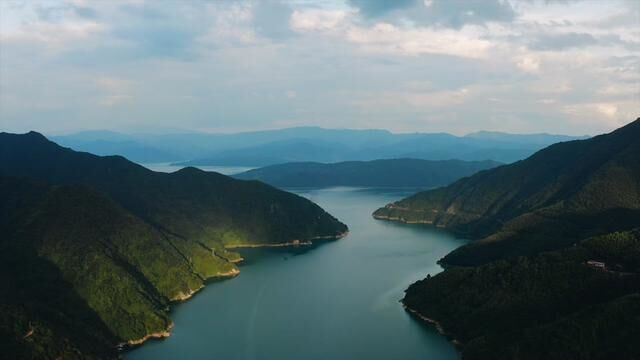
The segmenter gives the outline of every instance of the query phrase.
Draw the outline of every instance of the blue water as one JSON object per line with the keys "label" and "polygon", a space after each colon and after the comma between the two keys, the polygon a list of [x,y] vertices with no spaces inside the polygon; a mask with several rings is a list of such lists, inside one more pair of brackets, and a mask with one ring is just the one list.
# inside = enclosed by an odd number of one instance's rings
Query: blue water
{"label": "blue water", "polygon": [[175,323],[172,337],[162,341],[151,341],[125,355],[130,360],[163,359],[272,359],[285,360],[316,359],[321,360],[344,359],[458,359],[459,355],[448,341],[433,329],[407,314],[399,302],[406,287],[413,282],[441,270],[435,261],[465,242],[445,232],[422,226],[412,226],[373,220],[371,214],[377,207],[410,194],[405,191],[341,188],[295,191],[318,204],[350,226],[350,234],[345,238],[304,250],[262,249],[250,250],[243,253],[246,259],[239,277],[209,285],[192,299],[173,308],[171,316]]}

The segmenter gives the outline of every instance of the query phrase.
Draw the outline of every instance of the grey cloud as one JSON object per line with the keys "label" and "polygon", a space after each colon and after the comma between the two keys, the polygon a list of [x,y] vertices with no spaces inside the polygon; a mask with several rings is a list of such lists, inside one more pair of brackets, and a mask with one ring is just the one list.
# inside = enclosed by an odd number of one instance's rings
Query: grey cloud
{"label": "grey cloud", "polygon": [[56,22],[63,21],[68,13],[73,13],[81,18],[96,19],[98,14],[96,10],[90,7],[70,4],[44,3],[35,4],[34,10],[39,20],[46,22]]}
{"label": "grey cloud", "polygon": [[143,28],[135,27],[125,27],[115,30],[113,34],[122,39],[134,43],[136,50],[140,55],[147,56],[187,58],[193,55],[191,51],[192,44],[196,35],[194,32],[188,29],[159,25],[157,26],[148,26]]}
{"label": "grey cloud", "polygon": [[425,23],[432,23],[455,28],[460,28],[466,24],[482,24],[488,22],[509,22],[515,19],[516,14],[509,2],[497,0],[433,0],[430,6],[425,6],[423,11]]}
{"label": "grey cloud", "polygon": [[538,50],[559,50],[595,45],[598,41],[593,35],[585,33],[567,33],[565,34],[541,35],[533,39],[529,46],[531,49]]}
{"label": "grey cloud", "polygon": [[630,78],[632,82],[637,82],[640,78],[640,56],[629,55],[627,56],[614,56],[609,58],[607,67],[617,73],[622,74],[632,74],[636,76]]}
{"label": "grey cloud", "polygon": [[58,21],[62,19],[65,13],[70,7],[63,5],[52,4],[54,5],[48,4],[37,4],[34,9],[36,14],[40,20],[47,22],[53,22]]}
{"label": "grey cloud", "polygon": [[266,37],[273,39],[283,39],[294,35],[294,33],[289,26],[289,22],[293,9],[286,3],[279,1],[260,1],[254,4],[253,11],[254,16],[253,20],[253,24],[256,32]]}
{"label": "grey cloud", "polygon": [[165,57],[188,59],[194,56],[194,41],[207,30],[207,23],[199,12],[197,3],[185,3],[187,7],[177,2],[166,2],[162,7],[156,3],[152,6],[147,4],[141,5],[131,5],[121,6],[118,14],[122,17],[116,21],[112,21],[111,35],[121,40],[130,43],[135,50],[132,55],[136,56]]}
{"label": "grey cloud", "polygon": [[640,43],[622,39],[619,35],[613,34],[603,35],[596,37],[588,33],[561,33],[559,34],[544,34],[533,37],[528,41],[528,47],[533,50],[548,50],[555,51],[592,46],[614,46],[619,45],[631,51],[635,51],[640,50]]}
{"label": "grey cloud", "polygon": [[611,34],[600,37],[600,39],[603,44],[615,45],[619,45],[631,51],[640,51],[640,42],[636,41],[631,41],[622,39],[619,35]]}
{"label": "grey cloud", "polygon": [[399,20],[406,18],[420,25],[448,27],[458,29],[467,24],[483,24],[489,22],[509,22],[515,19],[516,14],[509,1],[493,0],[441,0],[421,1],[411,0],[389,1],[350,0],[350,4],[360,9],[361,13],[367,17],[376,19],[383,18],[387,20]]}
{"label": "grey cloud", "polygon": [[398,9],[404,9],[416,6],[420,4],[420,2],[416,0],[349,0],[349,3],[354,7],[358,8],[362,14],[373,17],[377,17]]}
{"label": "grey cloud", "polygon": [[98,17],[98,12],[93,9],[89,7],[75,6],[74,8],[74,12],[79,16],[83,18],[92,19],[94,19]]}

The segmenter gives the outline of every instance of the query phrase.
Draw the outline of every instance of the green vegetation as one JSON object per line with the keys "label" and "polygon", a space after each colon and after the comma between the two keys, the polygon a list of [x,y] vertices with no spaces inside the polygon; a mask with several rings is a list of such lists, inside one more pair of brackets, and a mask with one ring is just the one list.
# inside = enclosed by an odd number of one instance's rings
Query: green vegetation
{"label": "green vegetation", "polygon": [[471,175],[479,171],[495,167],[501,164],[493,161],[471,161],[449,160],[436,161],[413,159],[389,159],[385,160],[361,161],[352,161],[327,164],[310,162],[290,163],[269,166],[249,171],[233,176],[238,179],[259,180],[278,187],[321,187],[344,186],[399,187],[414,187],[429,188],[446,185],[463,177]]}
{"label": "green vegetation", "polygon": [[507,256],[527,255],[540,251],[561,248],[586,237],[619,230],[628,230],[640,221],[640,119],[611,133],[584,140],[559,143],[542,150],[525,160],[481,172],[442,188],[422,192],[377,210],[374,214],[375,218],[412,222],[431,223],[451,230],[473,239],[483,239],[444,257],[443,262],[449,265],[475,265]]}
{"label": "green vegetation", "polygon": [[[427,317],[435,319],[458,340],[464,344],[462,357],[470,359],[498,358],[547,359],[600,359],[605,358],[630,359],[640,357],[640,343],[636,340],[640,326],[640,273],[634,271],[640,259],[637,250],[640,245],[640,231],[617,233],[589,239],[566,249],[543,253],[534,256],[495,261],[478,267],[455,267],[416,283],[409,288],[403,302],[410,308]],[[610,270],[593,269],[586,264],[590,260],[605,261]],[[620,249],[636,249],[635,257],[624,253]]]}
{"label": "green vegetation", "polygon": [[[419,193],[374,212],[375,218],[417,223],[428,223],[447,228],[477,240],[455,250],[440,260],[447,270],[416,283],[409,288],[403,301],[409,308],[440,323],[445,331],[462,343],[463,359],[568,359],[635,359],[640,357],[640,345],[636,339],[640,329],[640,143],[640,118],[628,125],[609,134],[582,141],[574,141],[553,145],[522,161],[482,172],[443,188]],[[604,270],[597,264],[588,265],[588,260],[604,263]]]}
{"label": "green vegetation", "polygon": [[0,134],[0,232],[0,264],[3,289],[0,293],[0,341],[6,354],[16,358],[111,358],[117,356],[116,344],[129,342],[134,343],[150,335],[162,336],[172,325],[168,312],[170,301],[185,299],[202,287],[208,278],[235,275],[240,255],[225,249],[225,245],[255,245],[287,242],[296,239],[306,240],[319,236],[338,237],[347,227],[307,199],[259,183],[235,180],[218,174],[189,169],[171,174],[155,173],[119,157],[99,157],[62,148],[35,133],[24,135]]}

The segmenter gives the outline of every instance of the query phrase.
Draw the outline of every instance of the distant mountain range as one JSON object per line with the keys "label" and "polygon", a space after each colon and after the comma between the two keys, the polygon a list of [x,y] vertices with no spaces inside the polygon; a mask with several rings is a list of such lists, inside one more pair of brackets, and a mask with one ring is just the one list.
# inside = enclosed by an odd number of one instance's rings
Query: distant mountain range
{"label": "distant mountain range", "polygon": [[214,166],[264,166],[289,162],[335,162],[356,160],[360,161],[395,158],[411,158],[431,160],[491,160],[508,163],[524,158],[544,147],[557,142],[574,140],[582,137],[542,134],[517,135],[495,132],[480,132],[461,137],[442,133],[426,133],[396,134],[383,130],[326,129],[314,127],[301,127],[276,130],[228,134],[191,133],[158,135],[154,134],[124,134],[106,131],[91,131],[62,136],[53,136],[52,140],[79,151],[85,151],[101,155],[121,155],[138,162],[172,162],[187,166],[209,165]]}
{"label": "distant mountain range", "polygon": [[447,268],[444,272],[415,283],[408,289],[403,302],[409,310],[438,323],[441,328],[462,345],[464,359],[558,358],[640,358],[640,344],[637,340],[640,322],[640,119],[611,133],[586,140],[566,142],[549,146],[525,160],[483,171],[445,187],[420,193],[377,210],[373,214],[375,218],[411,223],[424,223],[452,230],[476,240],[451,252],[440,261]]}
{"label": "distant mountain range", "polygon": [[0,345],[4,354],[14,358],[109,358],[117,356],[116,344],[135,345],[151,337],[166,337],[172,326],[169,314],[169,302],[184,300],[203,287],[207,279],[238,275],[237,262],[242,258],[231,248],[246,246],[262,246],[304,243],[321,239],[336,239],[347,231],[347,227],[311,201],[258,182],[243,181],[189,167],[173,173],[156,173],[118,156],[101,157],[60,147],[36,132],[21,135],[0,133]]}
{"label": "distant mountain range", "polygon": [[412,159],[389,159],[387,160],[359,161],[342,162],[329,164],[309,162],[289,163],[269,166],[234,175],[235,178],[247,180],[258,180],[279,187],[320,187],[343,186],[395,187],[430,188],[446,185],[463,177],[471,175],[479,171],[489,169],[502,164],[492,161],[476,161],[446,160],[436,161]]}

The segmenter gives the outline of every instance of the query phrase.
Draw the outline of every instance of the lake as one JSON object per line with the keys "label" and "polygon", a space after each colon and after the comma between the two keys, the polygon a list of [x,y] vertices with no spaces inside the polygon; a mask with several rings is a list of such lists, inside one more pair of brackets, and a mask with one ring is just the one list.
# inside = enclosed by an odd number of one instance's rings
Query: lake
{"label": "lake", "polygon": [[171,338],[160,341],[151,341],[125,355],[128,360],[175,359],[276,359],[280,360],[377,359],[458,359],[459,355],[451,344],[433,328],[408,315],[399,302],[405,289],[414,281],[442,270],[435,262],[447,253],[465,242],[445,232],[424,226],[399,224],[374,220],[370,215],[377,207],[411,194],[405,190],[333,188],[317,190],[299,190],[295,192],[317,203],[349,226],[350,234],[345,238],[304,249],[253,249],[242,252],[246,259],[237,278],[210,284],[188,302],[173,306],[171,316],[175,323]]}

